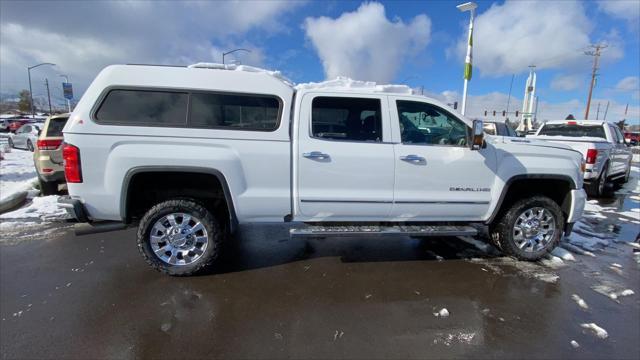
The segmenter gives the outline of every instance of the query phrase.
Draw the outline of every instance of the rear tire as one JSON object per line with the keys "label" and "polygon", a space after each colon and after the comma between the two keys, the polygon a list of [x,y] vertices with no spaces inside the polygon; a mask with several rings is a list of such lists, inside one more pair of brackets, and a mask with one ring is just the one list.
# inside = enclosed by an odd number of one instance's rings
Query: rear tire
{"label": "rear tire", "polygon": [[[201,205],[192,200],[182,199],[175,199],[159,203],[150,209],[141,220],[138,228],[137,239],[138,248],[147,263],[160,272],[173,276],[188,276],[196,274],[212,266],[218,257],[224,233],[220,223],[211,212]],[[199,230],[191,232],[195,227]]]}
{"label": "rear tire", "polygon": [[632,167],[631,161],[630,161],[627,166],[627,170],[624,177],[621,182],[622,184],[626,184],[630,179],[631,165]]}
{"label": "rear tire", "polygon": [[490,228],[491,241],[506,255],[512,256],[520,260],[533,261],[538,260],[555,248],[562,237],[564,226],[564,216],[556,202],[545,196],[535,196],[530,198],[520,200],[516,202],[493,223]]}
{"label": "rear tire", "polygon": [[29,139],[27,142],[27,148],[30,152],[34,152],[35,149],[31,141]]}
{"label": "rear tire", "polygon": [[58,193],[58,183],[56,182],[49,182],[42,180],[44,179],[39,179],[39,183],[41,195],[45,196],[50,195],[54,195]]}
{"label": "rear tire", "polygon": [[602,170],[600,175],[596,181],[588,185],[587,190],[586,188],[588,194],[594,197],[602,197],[606,194],[607,186],[607,180],[606,176],[608,169],[608,164],[605,164]]}

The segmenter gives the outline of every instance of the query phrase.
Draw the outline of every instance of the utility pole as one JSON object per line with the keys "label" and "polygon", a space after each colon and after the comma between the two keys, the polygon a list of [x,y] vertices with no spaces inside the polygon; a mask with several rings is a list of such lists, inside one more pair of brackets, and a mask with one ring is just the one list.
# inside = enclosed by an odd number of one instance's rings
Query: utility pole
{"label": "utility pole", "polygon": [[599,120],[600,104],[600,102],[598,102],[597,107],[597,113],[596,120]]}
{"label": "utility pole", "polygon": [[[506,107],[506,111],[507,115],[509,113],[509,109],[511,96],[513,83],[515,77],[515,73],[514,75],[513,73],[511,81],[510,86],[508,97],[508,99]],[[507,119],[508,121],[508,118]]]}
{"label": "utility pole", "polygon": [[597,72],[599,64],[599,58],[601,54],[601,50],[602,50],[608,46],[604,44],[598,44],[590,46],[596,50],[592,51],[586,51],[585,54],[594,57],[591,80],[590,86],[585,114],[584,119],[588,120],[591,101],[592,98],[593,88],[595,84]]}
{"label": "utility pole", "polygon": [[47,91],[48,100],[49,110],[49,115],[51,115],[52,111],[50,95],[49,85],[48,80],[49,79],[45,78],[45,84]]}
{"label": "utility pole", "polygon": [[606,120],[607,115],[610,102],[611,101],[608,101],[605,109],[603,120],[607,121]]}

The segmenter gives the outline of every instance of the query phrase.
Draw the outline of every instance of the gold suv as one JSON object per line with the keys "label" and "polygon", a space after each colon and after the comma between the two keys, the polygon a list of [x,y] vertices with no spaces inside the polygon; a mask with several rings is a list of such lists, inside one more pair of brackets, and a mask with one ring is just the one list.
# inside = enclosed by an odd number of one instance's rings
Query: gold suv
{"label": "gold suv", "polygon": [[51,195],[57,193],[59,185],[65,183],[64,169],[62,151],[63,135],[62,131],[68,119],[70,114],[64,114],[54,115],[47,118],[38,139],[34,153],[34,161],[38,176],[42,195]]}

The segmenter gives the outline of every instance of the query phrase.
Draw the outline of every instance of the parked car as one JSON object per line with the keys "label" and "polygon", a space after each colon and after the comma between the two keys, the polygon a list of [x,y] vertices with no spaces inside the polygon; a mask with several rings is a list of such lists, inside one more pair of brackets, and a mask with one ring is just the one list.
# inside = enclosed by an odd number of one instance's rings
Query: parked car
{"label": "parked car", "polygon": [[10,147],[15,148],[19,148],[26,149],[30,151],[34,151],[35,149],[34,143],[35,144],[39,135],[40,127],[36,125],[32,124],[25,124],[16,130],[14,134],[8,138],[8,142]]}
{"label": "parked car", "polygon": [[640,132],[637,132],[625,131],[624,136],[625,140],[631,145],[636,146],[640,144]]}
{"label": "parked car", "polygon": [[527,136],[528,139],[538,139],[566,145],[582,153],[586,161],[586,169],[584,175],[584,183],[588,193],[594,196],[603,196],[607,190],[607,185],[613,182],[625,183],[629,180],[631,168],[632,154],[619,128],[613,124],[600,120],[561,120],[557,121],[549,121],[542,125],[534,136]]}
{"label": "parked car", "polygon": [[17,133],[15,132],[24,125],[30,122],[30,120],[26,119],[11,119],[13,120],[8,120],[9,122],[8,126],[8,130],[13,133]]}
{"label": "parked car", "polygon": [[518,137],[518,136],[515,130],[509,126],[506,122],[502,121],[483,121],[484,132],[490,135],[504,136],[513,137]]}
{"label": "parked car", "polygon": [[69,195],[60,201],[81,224],[76,227],[79,233],[106,231],[138,223],[138,248],[150,266],[170,275],[190,275],[215,263],[223,242],[243,223],[296,222],[302,226],[291,231],[293,236],[404,234],[419,236],[477,235],[478,228],[487,227],[494,242],[504,253],[525,260],[537,260],[553,249],[581,216],[585,202],[581,154],[563,145],[503,137],[483,137],[483,123],[452,112],[447,105],[432,99],[380,87],[344,89],[310,85],[296,88],[267,72],[214,69],[205,64],[186,67],[123,65],[109,66],[101,72],[85,92],[64,129],[65,144],[63,150]]}
{"label": "parked car", "polygon": [[58,192],[59,185],[65,182],[62,151],[63,135],[62,131],[69,117],[69,114],[62,114],[49,117],[45,122],[36,143],[36,149],[34,152],[34,162],[37,172],[42,195],[52,195]]}
{"label": "parked car", "polygon": [[5,119],[7,118],[4,118],[0,119],[0,131],[5,132],[9,131],[9,120]]}

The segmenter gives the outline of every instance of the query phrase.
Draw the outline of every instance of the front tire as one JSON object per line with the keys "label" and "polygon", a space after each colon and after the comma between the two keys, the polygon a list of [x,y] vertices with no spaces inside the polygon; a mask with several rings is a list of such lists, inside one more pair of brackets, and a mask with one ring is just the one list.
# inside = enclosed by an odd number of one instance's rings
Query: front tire
{"label": "front tire", "polygon": [[15,146],[13,140],[10,138],[8,138],[8,146],[9,144],[10,148],[15,149]]}
{"label": "front tire", "polygon": [[519,200],[503,213],[490,228],[492,241],[506,255],[515,257],[520,260],[534,261],[540,259],[556,247],[562,237],[564,224],[564,216],[556,202],[545,196],[535,196],[530,198]]}
{"label": "front tire", "polygon": [[144,215],[138,227],[137,242],[139,250],[149,265],[161,272],[173,276],[190,276],[211,267],[218,257],[223,237],[223,230],[219,222],[211,212],[201,205],[192,200],[176,199],[162,202],[154,206]]}

